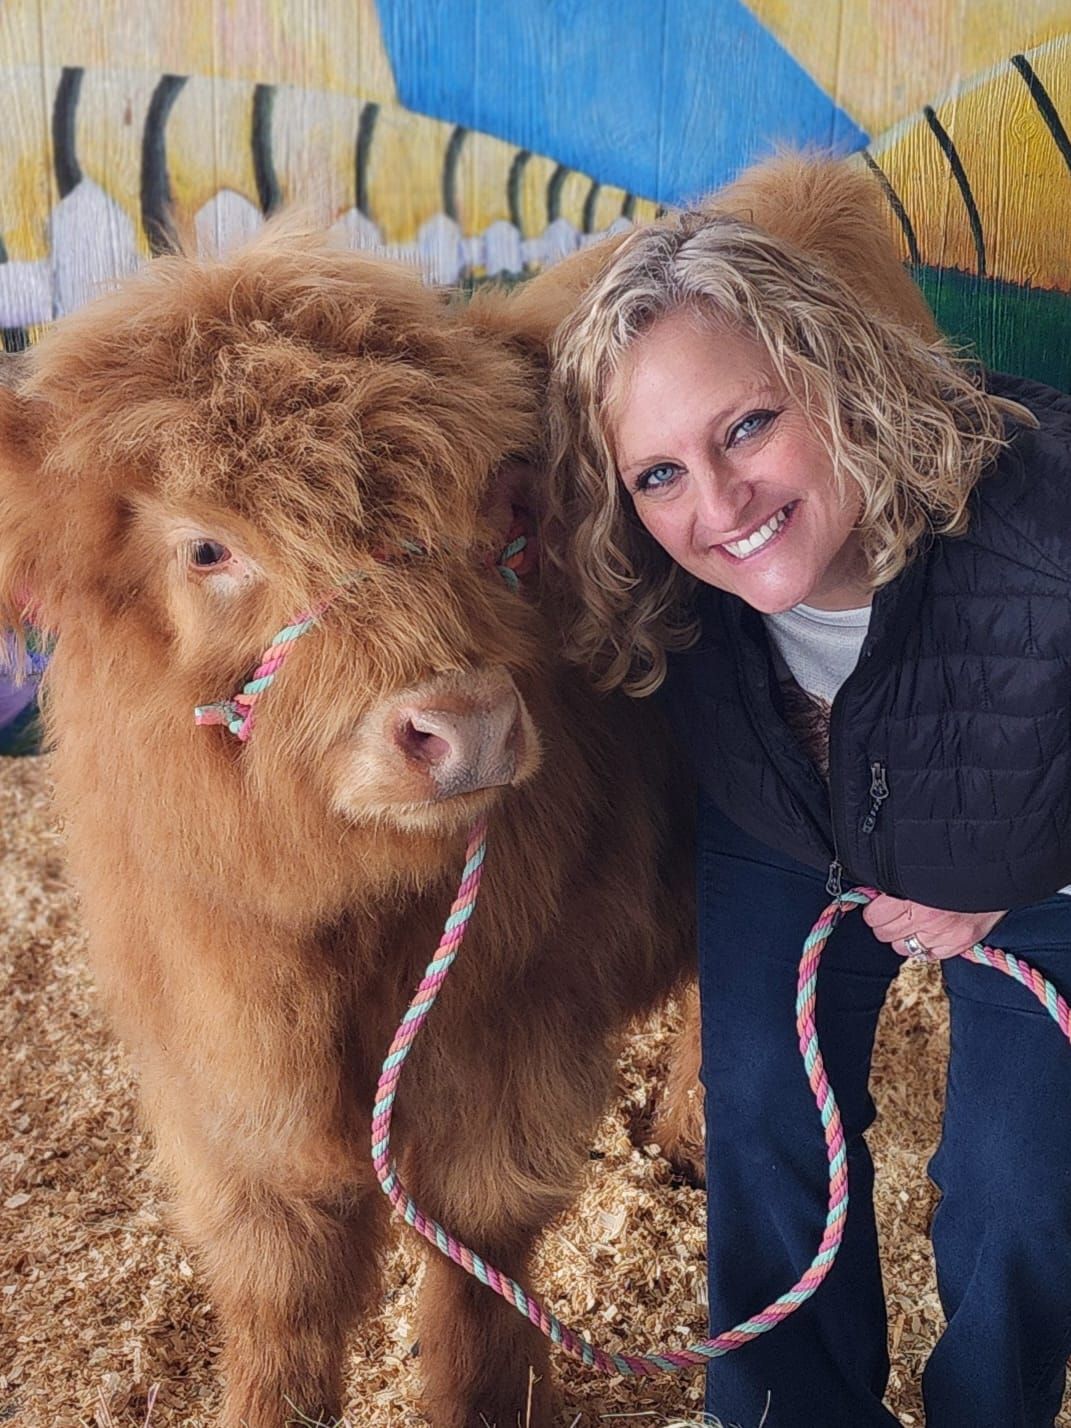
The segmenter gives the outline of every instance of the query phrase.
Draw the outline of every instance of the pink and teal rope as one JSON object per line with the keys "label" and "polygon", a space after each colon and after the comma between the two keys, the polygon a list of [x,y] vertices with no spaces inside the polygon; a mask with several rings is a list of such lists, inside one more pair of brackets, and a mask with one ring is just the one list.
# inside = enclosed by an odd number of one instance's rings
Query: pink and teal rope
{"label": "pink and teal rope", "polygon": [[278,632],[262,656],[250,679],[232,699],[196,707],[194,713],[196,725],[223,725],[242,742],[248,741],[253,729],[257,702],[270,688],[296,640],[310,629],[320,617],[328,602],[324,602],[316,609],[302,615]]}
{"label": "pink and teal rope", "polygon": [[[564,1324],[519,1283],[471,1250],[417,1205],[400,1179],[390,1148],[392,1114],[402,1067],[436,999],[464,937],[476,903],[485,858],[485,823],[481,821],[471,828],[462,880],[434,959],[429,964],[384,1060],[378,1085],[372,1119],[372,1157],[379,1182],[395,1213],[444,1255],[503,1298],[550,1339],[585,1364],[605,1373],[641,1377],[697,1366],[735,1350],[778,1325],[816,1292],[832,1267],[843,1238],[849,1199],[845,1142],[839,1111],[823,1065],[816,1027],[816,985],[821,956],[832,930],[848,910],[868,904],[878,893],[864,886],[847,892],[826,907],[805,940],[798,971],[796,1013],[799,1048],[822,1123],[828,1162],[828,1198],[826,1224],[816,1254],[796,1284],[760,1312],[713,1338],[693,1343],[684,1349],[635,1355],[607,1353]],[[1065,1000],[1038,970],[1007,952],[977,944],[960,955],[1016,978],[1045,1006],[1066,1037],[1071,1040],[1071,1013]]]}
{"label": "pink and teal rope", "polygon": [[1066,1038],[1071,1040],[1071,1011],[1067,1002],[1051,983],[1031,964],[1004,950],[981,944],[976,944],[959,955],[970,961],[993,968],[1015,979],[1034,995],[1058,1025]]}
{"label": "pink and teal rope", "polygon": [[838,1108],[825,1073],[815,1027],[815,984],[821,951],[836,922],[851,905],[869,900],[865,895],[849,893],[826,909],[807,940],[798,979],[797,1024],[800,1047],[822,1119],[829,1166],[829,1194],[826,1224],[816,1256],[796,1284],[758,1314],[714,1338],[698,1342],[685,1349],[638,1355],[607,1353],[564,1324],[519,1283],[480,1257],[419,1208],[402,1182],[390,1151],[391,1120],[401,1069],[454,960],[474,908],[485,855],[484,828],[480,823],[471,830],[463,879],[438,948],[399,1027],[382,1068],[372,1119],[372,1157],[379,1182],[395,1212],[445,1255],[506,1300],[563,1349],[586,1364],[607,1373],[644,1376],[691,1367],[723,1355],[774,1327],[811,1296],[828,1273],[842,1240],[848,1201],[846,1153]]}

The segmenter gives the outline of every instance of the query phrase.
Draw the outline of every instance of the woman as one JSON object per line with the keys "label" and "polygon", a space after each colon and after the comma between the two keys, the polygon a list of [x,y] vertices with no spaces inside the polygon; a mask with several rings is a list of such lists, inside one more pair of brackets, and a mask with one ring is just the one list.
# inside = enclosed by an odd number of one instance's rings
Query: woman
{"label": "woman", "polygon": [[724,1422],[769,1428],[868,1428],[897,1422],[882,1403],[889,1363],[865,1131],[874,1114],[867,1083],[877,1013],[905,955],[940,961],[951,1008],[952,1046],[943,1138],[929,1170],[942,1195],[932,1229],[946,1327],[923,1376],[929,1428],[1040,1428],[1060,1407],[1071,1329],[1071,1052],[1044,1012],[1023,987],[955,955],[981,939],[1025,956],[1071,993],[1071,902],[1058,891],[1071,881],[1071,399],[1032,383],[973,372],[946,347],[868,309],[830,267],[739,219],[702,213],[635,233],[624,243],[560,331],[555,358],[553,516],[582,606],[574,625],[575,650],[607,687],[664,693],[701,782],[698,874],[704,1082],[707,1089],[710,1313],[715,1333],[747,1317],[788,1287],[813,1255],[824,1222],[827,1166],[793,1026],[796,966],[803,938],[834,892],[860,883],[882,894],[835,931],[818,982],[819,1036],[848,1137],[851,1203],[841,1256],[815,1297],[772,1333],[710,1366],[706,1409]]}

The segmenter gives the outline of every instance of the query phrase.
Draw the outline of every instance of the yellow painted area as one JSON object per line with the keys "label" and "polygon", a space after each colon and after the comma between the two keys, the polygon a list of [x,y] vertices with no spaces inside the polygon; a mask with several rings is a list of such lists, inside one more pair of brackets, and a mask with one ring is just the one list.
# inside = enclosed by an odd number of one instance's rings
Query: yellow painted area
{"label": "yellow painted area", "polygon": [[518,185],[518,208],[521,219],[520,229],[526,235],[541,232],[546,225],[547,204],[546,199],[549,184],[558,166],[554,161],[533,153],[526,160],[521,170]]}
{"label": "yellow painted area", "polygon": [[[231,190],[259,207],[252,141],[253,83],[194,74],[179,90],[168,115],[165,138],[168,173],[176,221],[186,224],[222,189]],[[304,205],[328,223],[355,206],[357,199],[356,142],[362,113],[371,101],[362,96],[279,85],[271,96],[270,157],[282,202]],[[363,173],[368,215],[388,243],[412,243],[425,223],[445,211],[447,156],[455,126],[413,113],[394,103],[379,103]],[[9,122],[0,152],[0,233],[12,257],[43,258],[48,254],[48,221],[58,196],[52,176],[51,116],[60,70],[25,67],[0,71],[0,84],[11,99]],[[119,205],[131,221],[141,253],[150,251],[141,227],[140,194],[143,137],[150,103],[162,76],[157,71],[85,68],[75,111],[74,149],[83,173]],[[509,178],[523,151],[488,135],[466,131],[454,172],[453,191],[459,225],[466,235],[479,235],[496,221],[510,221]],[[534,154],[522,159],[518,196],[522,235],[532,238],[547,228],[551,180],[559,169],[554,159]],[[581,230],[593,180],[570,170],[558,187],[558,214]],[[617,187],[598,188],[594,227],[605,227],[620,215],[627,195]],[[654,216],[655,204],[636,200],[633,213],[640,220]]]}
{"label": "yellow painted area", "polygon": [[744,0],[746,6],[826,93],[865,131],[874,136],[925,104],[945,95],[975,74],[987,70],[1012,55],[1066,34],[1071,28],[1070,0]]}
{"label": "yellow painted area", "polygon": [[[934,110],[955,145],[976,204],[984,243],[988,276],[1071,292],[1071,172],[1018,71],[1006,63]],[[924,116],[898,127],[870,149],[891,182],[913,224],[923,262],[977,272],[977,254],[965,205],[949,164]],[[1026,55],[1067,129],[1071,131],[1071,40],[1071,35]]]}
{"label": "yellow painted area", "polygon": [[393,101],[397,95],[374,0],[5,0],[0,15],[0,70],[18,64],[81,65],[120,71],[142,71],[152,62],[161,73],[210,75],[266,83],[284,83]]}
{"label": "yellow painted area", "polygon": [[591,188],[591,178],[581,173],[571,170],[560,183],[557,190],[557,207],[559,215],[568,219],[579,227],[584,205]]}
{"label": "yellow painted area", "polygon": [[144,121],[159,76],[142,73],[125,73],[103,70],[87,70],[83,78],[76,111],[75,147],[83,173],[120,205],[130,219],[142,253],[148,257],[149,246],[142,232],[140,220],[140,184],[142,141]]}
{"label": "yellow painted area", "polygon": [[[76,112],[75,151],[83,172],[129,217],[140,252],[149,252],[140,220],[142,146],[149,103],[163,74],[189,75],[171,110],[165,132],[167,168],[177,219],[186,223],[224,189],[260,206],[251,140],[255,85],[271,84],[270,158],[282,202],[303,204],[328,223],[357,205],[357,137],[362,115],[376,114],[362,179],[368,216],[387,243],[410,245],[451,200],[463,235],[474,236],[516,216],[525,239],[544,233],[553,211],[578,229],[603,230],[622,214],[628,194],[483,133],[465,132],[458,147],[454,125],[413,113],[398,104],[373,0],[5,0],[0,7],[0,81],[6,101],[0,160],[0,234],[10,259],[49,258],[49,222],[57,200],[50,125],[62,66],[84,69]],[[924,263],[977,271],[977,242],[949,163],[920,110],[931,102],[959,152],[978,211],[988,275],[1071,292],[1071,171],[1009,54],[1025,51],[1069,132],[1071,122],[1071,0],[748,0],[751,9],[837,102],[876,139],[871,150],[910,216]],[[655,215],[654,203],[633,198],[629,212],[641,223]]]}
{"label": "yellow painted area", "polygon": [[258,198],[250,140],[253,89],[248,85],[221,83],[210,78],[195,77],[189,79],[175,100],[167,126],[168,170],[176,212],[188,221],[222,189],[232,190],[256,205]]}
{"label": "yellow painted area", "polygon": [[455,191],[459,222],[464,232],[484,229],[494,222],[509,221],[508,180],[510,167],[517,152],[514,147],[492,137],[478,132],[469,132],[465,138],[456,172]]}
{"label": "yellow painted area", "polygon": [[275,92],[272,120],[272,155],[283,203],[302,203],[321,221],[330,222],[355,205],[355,144],[363,104],[357,97],[286,87]]}
{"label": "yellow painted area", "polygon": [[383,106],[376,119],[367,167],[368,216],[376,223],[387,242],[405,242],[414,238],[421,224],[442,210],[442,181],[443,163],[453,126],[433,120],[417,118],[404,109]]}
{"label": "yellow painted area", "polygon": [[48,221],[54,199],[50,124],[51,95],[60,76],[34,65],[15,68],[2,75],[5,111],[3,141],[0,145],[0,230],[9,260],[38,260],[48,255]]}
{"label": "yellow painted area", "polygon": [[[600,231],[610,226],[617,218],[621,217],[625,198],[623,191],[613,186],[601,186],[595,200],[592,225],[593,231]],[[654,216],[657,206],[648,200],[636,200],[633,216],[640,221],[647,221]]]}
{"label": "yellow painted area", "polygon": [[[547,224],[547,199],[549,186],[558,166],[553,160],[532,153],[523,166],[518,187],[518,205],[522,221],[521,230],[526,236],[541,233]],[[577,174],[570,174],[561,189],[559,215],[572,223],[579,230],[582,226],[583,209],[590,187],[590,180]],[[597,200],[595,229],[605,227],[621,214],[626,195],[623,189],[606,185]],[[642,199],[635,202],[634,219],[643,222],[654,217],[657,207],[653,201]]]}

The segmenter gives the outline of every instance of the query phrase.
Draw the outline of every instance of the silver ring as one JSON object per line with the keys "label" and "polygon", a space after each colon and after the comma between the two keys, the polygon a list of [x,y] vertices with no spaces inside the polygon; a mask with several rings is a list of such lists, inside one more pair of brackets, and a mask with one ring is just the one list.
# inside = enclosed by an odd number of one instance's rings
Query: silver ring
{"label": "silver ring", "polygon": [[910,957],[923,960],[928,959],[931,949],[925,947],[915,935],[911,934],[904,939],[904,944]]}

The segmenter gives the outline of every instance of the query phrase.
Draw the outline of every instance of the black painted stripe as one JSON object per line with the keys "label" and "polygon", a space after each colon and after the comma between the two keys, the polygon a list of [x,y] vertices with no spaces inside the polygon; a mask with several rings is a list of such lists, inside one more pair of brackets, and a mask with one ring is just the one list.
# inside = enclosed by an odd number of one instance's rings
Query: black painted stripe
{"label": "black painted stripe", "polygon": [[[16,326],[0,328],[0,346],[5,353],[15,353],[26,350],[30,344],[28,332],[25,327]],[[6,263],[9,259],[6,246],[0,238],[0,264]]]}
{"label": "black painted stripe", "polygon": [[66,197],[82,179],[83,175],[76,153],[75,129],[76,113],[84,71],[81,67],[64,67],[55,93],[51,125],[54,171],[60,199]]}
{"label": "black painted stripe", "polygon": [[444,157],[442,184],[442,192],[443,212],[456,223],[459,219],[457,196],[457,172],[465,139],[469,131],[463,126],[457,124],[452,131]]}
{"label": "black painted stripe", "polygon": [[1011,62],[1025,82],[1031,98],[1034,102],[1069,170],[1071,170],[1071,140],[1047,90],[1031,65],[1023,54],[1017,54],[1011,57]]}
{"label": "black painted stripe", "polygon": [[583,206],[582,230],[586,235],[594,232],[596,206],[601,186],[597,180],[593,180]]}
{"label": "black painted stripe", "polygon": [[561,192],[565,181],[571,171],[569,167],[559,163],[548,181],[546,193],[546,207],[548,224],[553,222],[560,216]]}
{"label": "black painted stripe", "polygon": [[621,212],[622,217],[631,221],[634,217],[636,202],[637,202],[636,195],[631,192],[626,192],[622,205]]}
{"label": "black painted stripe", "polygon": [[904,205],[885,172],[876,162],[868,150],[863,149],[863,156],[868,168],[878,181],[891,210],[899,223],[908,247],[910,262],[917,267],[921,264],[920,252],[914,227]]}
{"label": "black painted stripe", "polygon": [[376,123],[380,110],[380,104],[368,101],[362,108],[359,120],[355,149],[355,201],[358,211],[367,218],[373,219],[369,207],[368,184],[368,172],[372,141]]}
{"label": "black painted stripe", "polygon": [[281,192],[275,167],[272,149],[272,117],[275,95],[275,85],[257,84],[254,89],[252,109],[251,140],[252,159],[259,203],[263,213],[268,216],[279,207],[281,202]]}
{"label": "black painted stripe", "polygon": [[140,207],[142,225],[153,254],[172,250],[177,246],[177,237],[171,213],[172,196],[166,158],[166,124],[175,101],[186,81],[186,77],[167,74],[161,77],[154,91],[149,105],[142,137],[140,189]]}
{"label": "black painted stripe", "polygon": [[531,157],[531,151],[523,149],[517,152],[511,164],[507,182],[507,197],[511,221],[518,230],[523,233],[523,227],[520,203],[520,191],[524,168]]}
{"label": "black painted stripe", "polygon": [[927,105],[923,111],[926,120],[948,162],[961,194],[968,216],[976,254],[976,264],[979,277],[986,277],[986,256],[984,238],[980,216],[960,157],[949,135],[941,123],[932,107]]}

